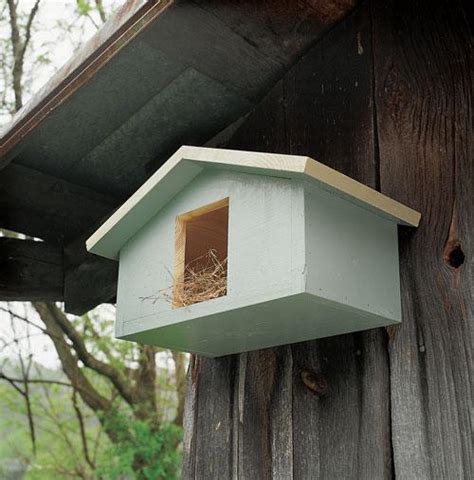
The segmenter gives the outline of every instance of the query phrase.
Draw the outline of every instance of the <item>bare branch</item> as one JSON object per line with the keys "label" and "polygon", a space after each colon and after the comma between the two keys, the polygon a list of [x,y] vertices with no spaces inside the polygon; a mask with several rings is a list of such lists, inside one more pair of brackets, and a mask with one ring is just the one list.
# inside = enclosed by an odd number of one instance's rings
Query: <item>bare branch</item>
{"label": "bare branch", "polygon": [[176,424],[182,426],[183,422],[185,397],[186,395],[186,368],[187,358],[184,353],[172,351],[172,355],[175,367],[175,382],[178,401],[176,415],[174,422]]}
{"label": "bare branch", "polygon": [[33,21],[38,11],[40,0],[36,0],[36,1],[29,14],[28,17],[27,23],[25,29],[25,34],[23,43],[21,51],[21,60],[23,63],[25,53],[31,38],[31,32]]}
{"label": "bare branch", "polygon": [[10,36],[13,55],[13,66],[12,70],[13,82],[13,87],[15,99],[15,111],[18,111],[22,107],[23,101],[22,97],[23,91],[23,87],[22,83],[23,79],[23,68],[25,53],[31,38],[31,33],[33,22],[39,7],[40,0],[36,0],[35,3],[29,13],[25,28],[24,37],[22,40],[18,20],[18,3],[13,0],[7,0],[9,10],[9,14],[11,34]]}
{"label": "bare branch", "polygon": [[40,315],[44,322],[46,317],[49,323],[54,322],[62,331],[72,343],[75,352],[84,365],[102,375],[110,380],[125,401],[131,405],[134,403],[134,396],[129,384],[121,372],[117,369],[106,363],[99,360],[89,353],[82,337],[80,336],[66,316],[56,305],[49,303],[34,302],[33,305]]}
{"label": "bare branch", "polygon": [[10,316],[14,318],[22,321],[32,326],[33,326],[41,331],[45,334],[46,334],[46,329],[26,318],[26,316],[19,315],[19,314],[14,312],[9,308],[5,308],[0,306],[0,311],[4,312],[9,313]]}
{"label": "bare branch", "polygon": [[102,23],[105,23],[107,19],[106,16],[105,11],[102,0],[95,0],[96,7],[100,17]]}
{"label": "bare branch", "polygon": [[73,390],[72,397],[72,403],[78,420],[80,431],[81,440],[84,457],[89,466],[93,469],[95,469],[95,466],[91,459],[89,454],[87,438],[85,428],[83,416],[78,403],[76,394],[76,390]]}
{"label": "bare branch", "polygon": [[[47,384],[63,386],[75,389],[74,385],[73,385],[69,383],[55,380],[33,378],[29,378],[28,381],[29,384]],[[18,378],[14,378],[6,376],[3,372],[0,371],[0,379],[2,379],[6,380],[10,382],[19,383],[23,383],[23,379]]]}
{"label": "bare branch", "polygon": [[52,340],[57,352],[64,371],[73,385],[77,388],[84,402],[94,411],[106,411],[110,406],[110,401],[99,393],[92,385],[78,366],[77,359],[70,351],[71,347],[67,343],[60,327],[57,323],[49,308],[49,304],[38,302],[34,302],[34,306],[45,324],[47,333]]}
{"label": "bare branch", "polygon": [[3,379],[10,383],[13,388],[20,394],[24,397],[25,396],[25,392],[16,384],[18,383],[22,383],[22,379],[13,379],[8,376],[2,372],[0,372],[0,379]]}

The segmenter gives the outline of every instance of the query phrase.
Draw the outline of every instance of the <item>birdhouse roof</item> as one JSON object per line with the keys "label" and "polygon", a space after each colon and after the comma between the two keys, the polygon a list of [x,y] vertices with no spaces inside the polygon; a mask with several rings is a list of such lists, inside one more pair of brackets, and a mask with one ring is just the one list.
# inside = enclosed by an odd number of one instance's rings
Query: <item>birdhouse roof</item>
{"label": "birdhouse roof", "polygon": [[112,259],[118,259],[120,250],[131,237],[165,206],[169,201],[206,168],[221,168],[246,173],[292,179],[306,179],[327,190],[377,214],[401,225],[418,226],[421,214],[410,208],[308,157],[291,155],[253,152],[197,147],[183,146],[142,185],[86,242],[87,249],[92,253]]}

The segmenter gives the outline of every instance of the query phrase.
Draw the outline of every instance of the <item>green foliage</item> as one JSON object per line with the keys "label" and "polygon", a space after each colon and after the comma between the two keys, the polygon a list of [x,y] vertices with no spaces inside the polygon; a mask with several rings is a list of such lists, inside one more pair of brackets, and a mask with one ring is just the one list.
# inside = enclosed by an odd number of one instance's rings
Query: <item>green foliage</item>
{"label": "green foliage", "polygon": [[99,468],[96,472],[98,476],[105,479],[132,478],[151,480],[172,480],[178,478],[179,474],[181,456],[178,448],[182,435],[182,429],[171,423],[164,423],[154,429],[146,422],[132,419],[128,415],[116,412],[112,415],[108,415],[105,421],[107,427],[112,429],[116,434],[118,438],[116,442],[110,445]]}
{"label": "green foliage", "polygon": [[92,9],[92,7],[89,2],[90,1],[84,0],[77,0],[77,10],[80,16],[81,15],[88,15]]}
{"label": "green foliage", "polygon": [[[37,454],[33,455],[24,402],[17,392],[7,384],[0,382],[0,429],[2,436],[0,443],[0,479],[48,480],[52,478],[77,478],[82,474],[87,478],[96,478],[93,471],[82,457],[81,443],[78,423],[71,406],[69,389],[55,385],[51,386],[33,385],[31,397],[36,434]],[[97,461],[102,461],[103,453],[108,446],[107,439],[100,435],[100,425],[92,412],[84,412],[88,440],[92,449],[93,445],[97,444]],[[95,441],[102,438],[102,442]]]}

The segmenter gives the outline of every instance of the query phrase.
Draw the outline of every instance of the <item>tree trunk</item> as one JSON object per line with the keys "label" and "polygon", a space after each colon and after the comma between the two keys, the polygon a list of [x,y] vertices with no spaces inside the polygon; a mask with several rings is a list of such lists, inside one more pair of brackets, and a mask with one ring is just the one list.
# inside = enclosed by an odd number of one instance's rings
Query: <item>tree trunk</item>
{"label": "tree trunk", "polygon": [[205,479],[240,478],[244,479],[421,478],[474,478],[472,434],[469,410],[472,406],[472,369],[473,333],[472,290],[473,172],[470,130],[472,123],[471,98],[470,34],[462,4],[456,2],[374,1],[362,4],[356,12],[332,30],[293,67],[222,147],[308,155],[422,212],[422,223],[418,231],[400,231],[400,256],[403,320],[400,328],[378,329],[217,359],[193,358],[189,372],[186,410],[183,477]]}

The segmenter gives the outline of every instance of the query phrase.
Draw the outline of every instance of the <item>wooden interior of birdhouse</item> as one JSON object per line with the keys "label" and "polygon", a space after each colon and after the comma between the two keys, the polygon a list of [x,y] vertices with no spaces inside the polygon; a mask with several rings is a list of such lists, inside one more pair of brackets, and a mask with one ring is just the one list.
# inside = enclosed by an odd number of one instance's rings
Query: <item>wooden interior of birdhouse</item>
{"label": "wooden interior of birdhouse", "polygon": [[228,223],[229,207],[229,199],[226,198],[180,215],[176,219],[175,258],[175,270],[173,292],[173,307],[177,308],[224,296],[227,292]]}

